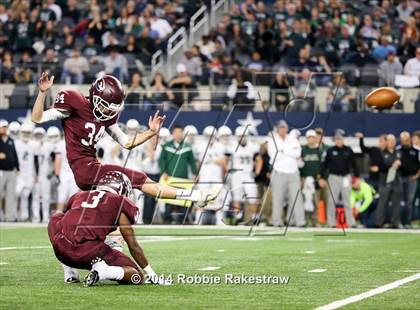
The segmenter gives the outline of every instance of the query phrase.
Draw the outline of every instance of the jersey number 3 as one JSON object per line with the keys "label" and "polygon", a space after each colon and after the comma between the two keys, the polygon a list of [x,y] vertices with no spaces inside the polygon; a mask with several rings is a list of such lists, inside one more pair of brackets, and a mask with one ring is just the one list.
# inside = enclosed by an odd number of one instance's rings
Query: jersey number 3
{"label": "jersey number 3", "polygon": [[100,200],[104,195],[107,192],[103,191],[95,191],[95,194],[91,195],[89,195],[88,200],[91,199],[93,200],[91,201],[93,202],[89,203],[86,201],[84,201],[81,205],[81,207],[86,208],[96,208]]}
{"label": "jersey number 3", "polygon": [[81,139],[81,143],[86,146],[89,146],[96,143],[102,136],[104,133],[105,127],[103,126],[101,126],[99,130],[95,136],[96,131],[96,127],[94,123],[87,122],[85,125],[85,128],[89,130],[88,136],[88,140],[84,139]]}

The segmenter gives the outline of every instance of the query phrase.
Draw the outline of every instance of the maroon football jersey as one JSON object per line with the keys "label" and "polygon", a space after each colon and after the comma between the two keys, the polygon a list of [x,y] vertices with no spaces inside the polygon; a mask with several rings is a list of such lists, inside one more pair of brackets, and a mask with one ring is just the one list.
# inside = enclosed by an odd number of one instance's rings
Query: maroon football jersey
{"label": "maroon football jersey", "polygon": [[85,191],[79,192],[73,195],[66,204],[62,221],[62,233],[66,238],[75,243],[80,243],[86,241],[99,240],[104,241],[107,235],[118,227],[118,220],[121,212],[125,214],[133,225],[136,221],[139,213],[137,206],[127,197],[104,191],[95,190],[91,191]]}
{"label": "maroon football jersey", "polygon": [[65,90],[58,93],[55,101],[54,108],[70,112],[70,116],[62,120],[62,124],[65,138],[67,155],[70,166],[77,159],[90,157],[96,159],[96,143],[103,135],[106,129],[111,125],[117,122],[118,116],[116,116],[112,119],[107,121],[100,121],[95,118],[92,105],[89,100],[76,90]]}

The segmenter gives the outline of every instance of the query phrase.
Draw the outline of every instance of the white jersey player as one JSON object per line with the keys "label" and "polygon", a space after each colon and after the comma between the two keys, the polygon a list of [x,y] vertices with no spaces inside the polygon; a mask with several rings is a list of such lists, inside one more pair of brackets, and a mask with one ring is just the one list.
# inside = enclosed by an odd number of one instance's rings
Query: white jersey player
{"label": "white jersey player", "polygon": [[15,142],[19,139],[20,127],[21,127],[20,123],[16,121],[12,121],[9,125],[8,127],[8,131],[9,135]]}
{"label": "white jersey player", "polygon": [[37,181],[34,187],[32,203],[32,212],[33,210],[32,222],[39,222],[40,218],[41,202],[42,204],[42,222],[48,222],[50,211],[51,182],[51,178],[53,171],[53,162],[55,150],[55,145],[46,139],[46,132],[41,126],[34,129],[34,135],[36,146],[36,150],[35,152],[37,160]]}
{"label": "white jersey player", "polygon": [[238,212],[237,217],[239,218],[241,214],[240,209],[240,202],[245,200],[250,204],[253,220],[256,215],[258,200],[259,202],[257,188],[254,178],[254,157],[259,151],[259,146],[250,142],[248,136],[247,127],[239,126],[235,131],[235,135],[238,141],[237,149],[232,152],[230,159],[232,167],[232,171],[230,176],[232,187],[232,193],[235,211]]}
{"label": "white jersey player", "polygon": [[23,123],[20,129],[20,139],[15,142],[16,149],[19,161],[19,174],[17,180],[16,191],[20,201],[20,213],[18,217],[21,221],[25,221],[29,220],[29,198],[32,192],[36,175],[35,174],[35,153],[36,145],[31,139],[31,134],[34,126],[30,123]]}
{"label": "white jersey player", "polygon": [[61,140],[56,146],[55,150],[55,154],[54,173],[59,177],[60,181],[58,188],[57,209],[59,210],[63,210],[65,204],[71,195],[79,191],[79,189],[74,179],[73,173],[71,169],[67,160],[65,141]]}
{"label": "white jersey player", "polygon": [[[224,172],[226,165],[226,160],[224,152],[224,147],[217,140],[217,130],[212,126],[207,126],[203,131],[203,147],[199,148],[198,156],[199,166],[198,184],[200,189],[207,189],[219,184],[223,183]],[[204,209],[216,211],[216,224],[223,224],[222,220],[223,218],[223,206],[225,195],[221,193],[216,201]],[[196,223],[201,223],[201,211],[199,208],[196,213]]]}
{"label": "white jersey player", "polygon": [[196,127],[192,125],[186,125],[184,129],[184,137],[185,141],[189,143],[191,145],[193,154],[195,159],[198,159],[200,154],[200,147],[198,147],[197,140],[197,138],[198,132]]}

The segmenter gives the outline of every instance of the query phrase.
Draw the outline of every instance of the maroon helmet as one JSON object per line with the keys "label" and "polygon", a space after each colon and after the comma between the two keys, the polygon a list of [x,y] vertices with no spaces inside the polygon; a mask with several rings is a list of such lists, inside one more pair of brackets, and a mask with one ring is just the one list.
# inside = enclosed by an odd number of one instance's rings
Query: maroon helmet
{"label": "maroon helmet", "polygon": [[93,113],[96,118],[100,121],[106,121],[111,119],[115,117],[122,110],[124,97],[124,92],[121,84],[118,79],[111,75],[105,75],[102,77],[97,79],[91,86],[89,92],[89,97],[90,101],[93,105]]}
{"label": "maroon helmet", "polygon": [[121,172],[117,171],[107,171],[99,180],[97,186],[97,190],[104,190],[113,192],[119,195],[125,196],[133,200],[133,192],[131,182],[127,176]]}

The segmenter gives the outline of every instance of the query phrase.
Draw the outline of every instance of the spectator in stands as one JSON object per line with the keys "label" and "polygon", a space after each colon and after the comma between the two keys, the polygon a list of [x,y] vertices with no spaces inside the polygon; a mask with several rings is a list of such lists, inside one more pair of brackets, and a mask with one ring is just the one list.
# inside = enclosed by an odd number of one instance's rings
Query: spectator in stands
{"label": "spectator in stands", "polygon": [[363,19],[363,24],[360,30],[359,31],[360,36],[364,39],[366,43],[371,44],[371,42],[378,39],[380,34],[378,30],[375,27],[372,22],[372,17],[369,15],[365,15]]}
{"label": "spectator in stands", "polygon": [[322,50],[325,55],[327,61],[332,64],[336,66],[339,64],[339,59],[338,52],[339,48],[338,43],[336,37],[335,30],[333,24],[330,22],[326,22],[325,24],[324,22],[323,32],[322,36],[317,45],[318,48]]}
{"label": "spectator in stands", "polygon": [[105,24],[102,20],[100,15],[100,11],[99,7],[94,7],[91,11],[91,19],[89,20],[88,29],[88,34],[95,38],[95,43],[98,45],[102,45],[102,36],[106,31]]}
{"label": "spectator in stands", "polygon": [[376,64],[376,61],[370,53],[368,49],[363,43],[359,42],[357,47],[357,51],[354,53],[350,54],[348,60],[347,58],[347,63],[351,63],[354,64],[359,67],[362,67],[368,64]]}
{"label": "spectator in stands", "polygon": [[84,75],[89,69],[89,64],[88,60],[84,57],[80,55],[79,49],[73,49],[71,57],[66,59],[64,62],[62,75],[61,78],[61,83],[71,84],[69,83],[83,84],[84,80]]}
{"label": "spectator in stands", "polygon": [[49,48],[46,52],[44,57],[42,61],[42,71],[48,71],[50,75],[58,76],[60,64],[57,57],[56,58],[56,53],[53,48]]}
{"label": "spectator in stands", "polygon": [[420,80],[420,45],[418,48],[417,46],[415,53],[415,57],[412,58],[408,60],[404,67],[404,74],[410,76],[419,77]]}
{"label": "spectator in stands", "polygon": [[63,19],[66,19],[71,20],[72,24],[75,25],[78,23],[80,18],[81,14],[77,7],[77,1],[75,0],[67,0],[67,2],[63,9]]}
{"label": "spectator in stands", "polygon": [[160,40],[166,40],[173,31],[173,30],[171,26],[167,20],[156,15],[153,15],[150,23],[151,27],[151,30],[156,32]]}
{"label": "spectator in stands", "polygon": [[119,46],[109,46],[109,55],[104,57],[95,57],[90,61],[94,62],[96,61],[104,63],[105,68],[105,72],[112,75],[116,77],[123,83],[128,80],[128,65],[127,60],[119,51]]}
{"label": "spectator in stands", "polygon": [[186,66],[182,63],[179,63],[176,68],[177,75],[173,77],[169,83],[169,86],[173,92],[174,96],[173,102],[176,107],[181,107],[183,104],[190,103],[193,98],[197,96],[197,88],[192,77],[188,74]]}
{"label": "spectator in stands", "polygon": [[26,49],[31,48],[32,43],[30,29],[30,25],[27,12],[26,11],[22,11],[19,15],[19,19],[14,23],[12,35],[9,38],[14,40],[15,50],[20,51],[22,51]]}
{"label": "spectator in stands", "polygon": [[[288,124],[282,119],[278,124],[272,138],[268,143],[268,152],[272,166],[271,181],[273,201],[272,214],[272,222],[273,226],[284,226],[283,214],[283,210],[286,192],[288,192],[288,201],[287,220],[292,219],[290,223],[301,227],[305,225],[305,218],[302,197],[300,193],[300,180],[298,166],[298,160],[301,155],[301,147],[297,139],[288,135]],[[293,208],[293,218],[291,219],[291,214]]]}
{"label": "spectator in stands", "polygon": [[1,75],[1,79],[0,79],[2,83],[13,83],[14,81],[14,73],[15,69],[14,67],[12,55],[10,52],[11,51],[7,51],[3,54],[3,58],[1,64],[1,72],[0,70]]}
{"label": "spectator in stands", "polygon": [[0,6],[0,22],[4,24],[6,24],[7,21],[8,23],[9,18],[5,5],[6,4],[1,3]]}
{"label": "spectator in stands", "polygon": [[[142,51],[142,55],[144,53],[150,56],[158,49],[157,42],[153,38],[149,23],[148,25],[147,23],[140,34],[140,42],[137,41],[138,47]],[[145,60],[145,58],[144,57],[140,58],[142,59],[144,63],[150,63],[150,60]]]}
{"label": "spectator in stands", "polygon": [[340,57],[342,61],[345,61],[352,52],[353,54],[356,50],[356,42],[353,37],[350,33],[348,25],[345,25],[341,26],[341,32],[339,37],[338,38],[338,52]]}
{"label": "spectator in stands", "polygon": [[416,2],[418,1],[406,0],[401,0],[396,9],[397,13],[398,11],[398,16],[401,21],[406,22],[407,22],[413,11],[419,7],[419,4]]}
{"label": "spectator in stands", "polygon": [[355,110],[354,103],[355,97],[352,92],[349,86],[346,82],[345,75],[334,75],[333,81],[330,85],[330,92],[327,99],[327,105],[328,111],[340,112],[347,112]]}
{"label": "spectator in stands", "polygon": [[288,74],[296,78],[301,77],[304,69],[308,69],[312,71],[316,68],[316,63],[311,60],[310,57],[310,46],[306,45],[299,50],[299,57],[297,58],[292,58],[289,62],[289,66],[290,68]]}
{"label": "spectator in stands", "polygon": [[302,34],[301,21],[296,19],[293,23],[292,31],[285,42],[285,43],[287,47],[287,55],[288,59],[298,58],[297,57],[298,54],[299,56],[299,52],[306,44],[306,40],[304,36]]}
{"label": "spectator in stands", "polygon": [[393,51],[389,51],[387,57],[387,59],[382,62],[379,67],[379,82],[380,86],[393,86],[395,82],[395,79],[396,75],[401,74],[403,69],[402,65],[399,60],[395,57],[395,52]]}
{"label": "spectator in stands", "polygon": [[75,48],[75,39],[73,35],[69,33],[70,34],[65,35],[63,44],[60,48],[60,52],[68,57],[71,57],[73,49]]}
{"label": "spectator in stands", "polygon": [[277,111],[284,111],[287,106],[289,102],[290,97],[289,90],[289,84],[286,79],[285,73],[281,72],[278,72],[273,83],[270,88],[270,103],[275,105]]}
{"label": "spectator in stands", "polygon": [[336,227],[336,203],[341,204],[344,209],[347,223],[350,227],[354,227],[355,223],[351,210],[350,202],[351,188],[351,173],[358,178],[359,172],[356,162],[355,156],[351,148],[345,145],[344,140],[344,131],[338,128],[335,132],[334,137],[335,145],[327,150],[326,155],[321,167],[321,179],[318,181],[321,188],[326,187],[328,182],[330,190],[327,202],[327,219],[329,227]]}
{"label": "spectator in stands", "polygon": [[375,227],[374,211],[376,210],[377,199],[375,199],[375,189],[366,182],[360,178],[356,177],[352,177],[352,188],[350,205],[352,209],[354,215],[356,219],[360,220],[360,222],[364,227],[369,228]]}
{"label": "spectator in stands", "polygon": [[380,43],[373,51],[373,56],[378,62],[382,61],[388,57],[389,52],[394,52],[392,53],[396,54],[396,49],[393,45],[389,44],[389,41],[387,36],[381,36]]}
{"label": "spectator in stands", "polygon": [[86,43],[84,45],[82,49],[82,53],[84,57],[89,58],[93,57],[98,56],[100,52],[100,48],[96,43],[95,39],[93,36],[89,35],[86,39]]}
{"label": "spectator in stands", "polygon": [[33,74],[34,65],[30,54],[29,51],[24,51],[22,55],[18,65],[15,70],[14,75],[14,79],[15,83],[22,83],[27,84],[32,82],[34,77]]}
{"label": "spectator in stands", "polygon": [[174,95],[168,87],[163,75],[159,72],[157,72],[154,77],[150,85],[148,97],[152,104],[156,106],[163,105],[164,110],[166,110],[173,106],[172,102],[174,99]]}
{"label": "spectator in stands", "polygon": [[402,194],[402,188],[401,179],[398,171],[401,165],[401,162],[399,158],[399,154],[396,150],[396,139],[394,135],[388,134],[386,138],[386,148],[382,153],[384,166],[381,170],[379,193],[379,199],[376,212],[375,213],[375,222],[377,227],[383,227],[387,219],[386,215],[388,214],[390,218],[390,228],[401,228],[400,219],[400,205]]}
{"label": "spectator in stands", "polygon": [[202,35],[202,40],[197,43],[198,47],[199,46],[201,53],[202,53],[210,59],[212,54],[215,50],[215,44],[210,38],[208,35],[204,35],[203,37]]}
{"label": "spectator in stands", "polygon": [[194,81],[199,81],[202,74],[202,63],[200,58],[195,56],[191,50],[187,50],[189,51],[184,52],[184,57],[182,58],[180,63],[184,64],[186,68],[188,74],[192,77]]}
{"label": "spectator in stands", "polygon": [[0,122],[0,171],[1,175],[0,182],[0,215],[2,215],[2,202],[4,199],[5,203],[4,210],[5,216],[2,220],[14,222],[17,218],[17,203],[16,180],[17,175],[19,171],[19,162],[15,147],[14,141],[8,135],[8,122],[3,119]]}
{"label": "spectator in stands", "polygon": [[293,87],[294,91],[295,97],[299,99],[304,99],[296,101],[294,105],[290,105],[289,108],[294,111],[299,111],[304,112],[313,111],[314,106],[316,85],[315,80],[312,76],[311,70],[304,68],[300,76],[296,79]]}
{"label": "spectator in stands", "polygon": [[322,159],[322,150],[318,146],[316,140],[316,131],[311,129],[305,133],[307,144],[302,147],[302,152],[301,156],[304,164],[300,169],[300,173],[303,185],[302,192],[304,199],[304,207],[306,215],[306,221],[313,227],[317,226],[318,205],[320,197],[319,187],[317,182],[320,176],[321,163]]}
{"label": "spectator in stands", "polygon": [[232,104],[236,109],[241,110],[252,110],[255,104],[256,94],[255,90],[252,84],[248,81],[244,81],[241,73],[237,72],[234,79],[233,78],[232,83],[229,87],[227,93],[227,97],[231,100]]}
{"label": "spectator in stands", "polygon": [[128,105],[133,105],[138,107],[142,106],[146,110],[150,107],[150,103],[147,99],[146,92],[146,88],[143,83],[142,80],[142,76],[140,72],[134,72],[131,77],[131,82],[126,92],[125,104]]}
{"label": "spectator in stands", "polygon": [[412,146],[409,132],[403,131],[400,135],[400,145],[397,149],[401,163],[399,170],[401,174],[402,192],[402,202],[401,221],[404,228],[411,228],[410,222],[412,213],[417,182],[420,176],[420,152]]}
{"label": "spectator in stands", "polygon": [[265,61],[261,59],[261,56],[259,52],[258,51],[254,51],[253,53],[252,51],[252,58],[248,63],[246,66],[251,72],[262,72],[267,65],[268,65]]}

